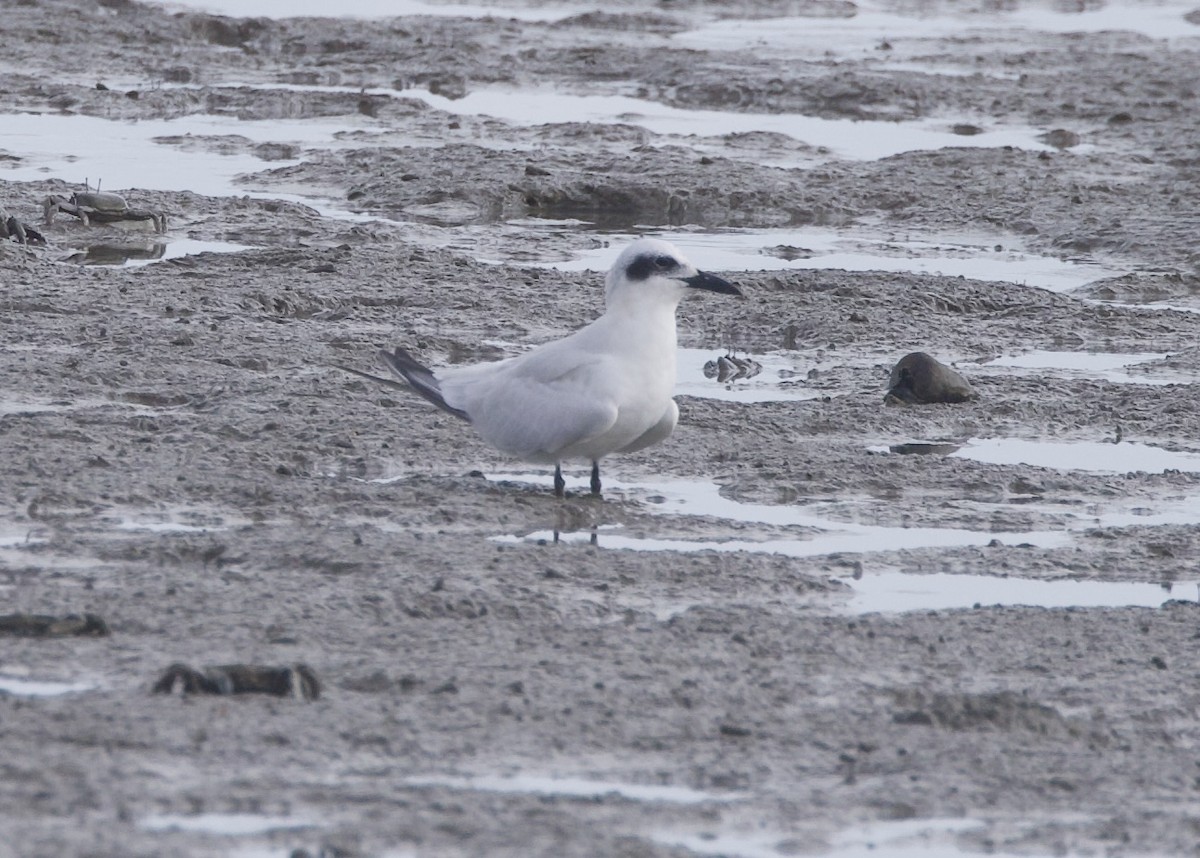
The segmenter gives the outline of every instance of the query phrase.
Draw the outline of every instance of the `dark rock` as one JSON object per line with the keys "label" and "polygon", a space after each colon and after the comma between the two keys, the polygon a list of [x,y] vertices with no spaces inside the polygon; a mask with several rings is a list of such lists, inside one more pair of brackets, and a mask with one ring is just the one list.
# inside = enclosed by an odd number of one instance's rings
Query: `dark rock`
{"label": "dark rock", "polygon": [[106,636],[110,634],[107,624],[103,618],[94,614],[87,613],[80,615],[71,614],[60,617],[47,615],[27,614],[12,614],[0,616],[0,636],[31,637]]}
{"label": "dark rock", "polygon": [[885,397],[885,404],[895,404],[959,403],[975,399],[979,396],[963,376],[956,371],[923,352],[913,352],[903,357],[891,371],[888,393]]}
{"label": "dark rock", "polygon": [[254,693],[313,700],[320,696],[320,682],[311,668],[304,664],[279,667],[238,664],[209,667],[200,672],[180,662],[168,667],[152,688],[153,693],[171,693],[228,695]]}
{"label": "dark rock", "polygon": [[1050,146],[1060,149],[1068,149],[1078,145],[1081,141],[1080,137],[1077,133],[1063,129],[1055,129],[1042,135],[1040,135],[1038,139]]}

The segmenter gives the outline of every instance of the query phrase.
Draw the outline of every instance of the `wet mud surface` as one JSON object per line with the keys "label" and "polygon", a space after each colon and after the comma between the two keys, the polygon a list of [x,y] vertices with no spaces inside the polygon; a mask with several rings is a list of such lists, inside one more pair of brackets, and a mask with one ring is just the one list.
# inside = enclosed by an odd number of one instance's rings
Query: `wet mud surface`
{"label": "wet mud surface", "polygon": [[[0,637],[0,855],[742,855],[871,854],[1177,855],[1196,851],[1200,503],[1200,314],[1196,303],[1194,91],[1200,27],[1179,15],[1179,36],[1019,29],[1009,7],[899,4],[884,10],[917,29],[818,44],[711,45],[696,34],[797,13],[827,25],[875,12],[849,3],[616,6],[542,21],[419,16],[380,20],[240,19],[135,4],[33,1],[4,7],[0,124],[29,113],[113,123],[193,122],[155,137],[162,161],[207,155],[237,165],[224,194],[196,192],[212,175],[141,185],[73,171],[69,134],[30,142],[0,132],[0,206],[45,234],[46,247],[0,243],[0,586],[7,615],[95,618],[110,634]],[[679,397],[681,423],[666,444],[606,462],[604,500],[587,497],[584,464],[569,471],[567,501],[553,499],[548,472],[504,459],[422,400],[339,371],[337,363],[377,372],[376,349],[400,344],[433,365],[496,359],[574,330],[601,312],[601,274],[554,267],[646,231],[707,240],[725,227],[764,231],[765,259],[813,263],[723,270],[689,246],[691,260],[739,284],[745,300],[703,295],[680,307],[681,353],[698,381]],[[506,91],[630,97],[707,116],[795,115],[944,129],[948,147],[858,158],[849,124],[847,152],[770,130],[656,131],[637,116],[506,121],[461,109],[473,91],[492,90],[501,113]],[[320,696],[151,694],[171,665],[306,665]],[[145,223],[85,226],[65,213],[43,225],[42,200],[80,190],[87,177],[168,218],[165,249]],[[978,397],[958,404],[884,405],[892,365],[919,350],[960,371]],[[1011,253],[1070,264],[1078,283],[1050,289],[989,274],[989,259]],[[880,265],[824,267],[808,229],[868,242]],[[971,277],[896,266],[920,255],[979,258]],[[762,367],[745,378],[704,379],[702,367],[728,353]],[[1027,129],[1025,146],[970,146],[973,135],[1006,127]],[[1059,353],[1117,355],[1108,369],[1071,368]],[[910,595],[966,581],[960,605]],[[1082,20],[1107,6],[1020,7]],[[318,145],[294,129],[319,120],[337,125]],[[225,252],[169,252],[184,239]],[[1068,594],[1052,606],[1021,584]]]}

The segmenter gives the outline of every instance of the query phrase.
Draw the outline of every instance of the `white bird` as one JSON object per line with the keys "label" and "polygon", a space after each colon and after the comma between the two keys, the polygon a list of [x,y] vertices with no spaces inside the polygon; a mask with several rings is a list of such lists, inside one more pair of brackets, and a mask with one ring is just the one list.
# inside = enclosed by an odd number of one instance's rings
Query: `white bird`
{"label": "white bird", "polygon": [[[741,296],[740,290],[722,278],[699,271],[669,242],[644,237],[625,248],[606,276],[606,313],[585,327],[564,338],[544,344],[527,353],[501,361],[431,371],[402,349],[380,352],[387,365],[416,392],[445,411],[472,424],[482,438],[497,449],[527,461],[555,465],[555,495],[562,498],[565,486],[560,464],[566,459],[583,458],[592,461],[591,492],[600,494],[599,461],[609,453],[637,451],[668,438],[678,421],[678,408],[672,397],[676,374],[676,307],[692,288]],[[342,367],[361,376],[400,387],[398,382]]]}

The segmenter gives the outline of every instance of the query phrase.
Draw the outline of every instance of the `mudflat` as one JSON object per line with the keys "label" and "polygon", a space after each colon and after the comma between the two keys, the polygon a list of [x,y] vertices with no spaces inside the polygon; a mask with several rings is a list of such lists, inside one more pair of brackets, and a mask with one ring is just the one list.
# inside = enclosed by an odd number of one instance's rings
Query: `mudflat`
{"label": "mudflat", "polygon": [[[760,856],[893,854],[1178,855],[1197,850],[1200,499],[1195,126],[1196,12],[1165,5],[752,3],[497,8],[493,17],[237,18],[115,0],[36,0],[4,6],[0,133],[0,206],[44,235],[46,246],[0,243],[0,584],[4,614],[38,615],[0,623],[0,855],[29,856]],[[746,299],[700,294],[680,307],[681,424],[665,444],[606,462],[604,499],[588,497],[586,463],[569,472],[567,500],[553,498],[548,470],[507,460],[423,400],[338,370],[381,371],[377,349],[400,344],[433,366],[501,358],[572,331],[601,313],[604,263],[639,233],[668,234],[697,265],[737,283]],[[884,405],[892,365],[915,350],[952,365],[979,395],[956,404]],[[84,224],[64,212],[43,224],[43,200],[82,191],[85,178],[168,220],[164,237],[145,221]],[[159,680],[172,665],[241,667],[206,675],[221,695]],[[729,352],[751,370],[721,381],[701,369]],[[730,237],[753,233],[765,249],[731,265]],[[243,687],[246,666],[286,669]]]}

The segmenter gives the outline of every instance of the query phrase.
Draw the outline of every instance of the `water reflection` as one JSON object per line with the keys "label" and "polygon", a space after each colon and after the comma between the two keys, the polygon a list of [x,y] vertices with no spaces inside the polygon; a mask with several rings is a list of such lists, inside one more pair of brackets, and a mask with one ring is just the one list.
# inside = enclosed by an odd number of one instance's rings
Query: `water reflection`
{"label": "water reflection", "polygon": [[[561,518],[556,529],[493,537],[494,542],[575,545],[584,544],[606,550],[733,553],[767,553],[798,558],[839,555],[859,556],[909,550],[971,547],[998,548],[1006,545],[1050,549],[1070,546],[1079,534],[1099,528],[1147,527],[1194,524],[1200,517],[1194,496],[1160,501],[1154,511],[1143,502],[1125,509],[1066,509],[1034,499],[1025,508],[1030,515],[1056,521],[1056,530],[974,530],[957,527],[886,527],[841,520],[855,508],[854,502],[797,504],[744,503],[723,496],[719,485],[702,481],[667,481],[650,484],[629,483],[609,478],[610,489],[635,493],[648,512],[664,515],[699,516],[785,528],[786,535],[757,539],[706,536],[699,538],[657,538],[627,533],[620,525],[576,526]],[[849,585],[854,594],[844,608],[852,613],[969,608],[978,605],[1085,606],[1092,607],[1159,606],[1172,599],[1198,600],[1196,581],[1149,583],[1066,579],[1052,580],[961,573],[915,574],[894,570],[861,572],[851,577],[834,579]],[[490,478],[530,482],[529,475],[505,474]],[[839,510],[839,519],[818,514]],[[678,611],[668,611],[662,618],[668,619]],[[859,515],[868,512],[860,503]]]}
{"label": "water reflection", "polygon": [[955,452],[960,449],[960,445],[949,443],[910,442],[891,445],[888,448],[890,452],[902,455],[931,455],[944,456]]}
{"label": "water reflection", "polygon": [[183,238],[165,241],[108,243],[104,242],[89,245],[73,252],[60,261],[77,265],[103,267],[136,267],[203,253],[235,253],[253,249],[249,246],[228,242],[195,240]]}
{"label": "water reflection", "polygon": [[86,266],[122,266],[132,261],[146,262],[160,260],[164,257],[167,246],[165,242],[153,242],[139,245],[127,244],[95,244],[75,251],[61,261]]}

